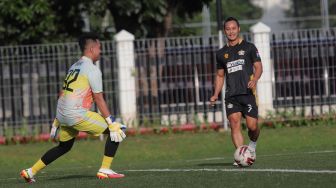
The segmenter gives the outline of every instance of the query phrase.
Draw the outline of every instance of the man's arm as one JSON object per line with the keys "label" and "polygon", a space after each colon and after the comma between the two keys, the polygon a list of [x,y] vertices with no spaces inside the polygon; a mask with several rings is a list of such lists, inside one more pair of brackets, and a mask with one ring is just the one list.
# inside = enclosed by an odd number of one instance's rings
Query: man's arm
{"label": "man's arm", "polygon": [[111,115],[104,98],[102,92],[98,93],[93,93],[93,97],[96,104],[100,112],[104,118],[106,118],[110,116]]}
{"label": "man's arm", "polygon": [[260,78],[262,74],[263,70],[262,63],[260,61],[256,61],[258,62],[255,62],[253,66],[254,68],[254,72],[253,79],[249,81],[248,86],[248,88],[255,88],[257,84],[257,82]]}
{"label": "man's arm", "polygon": [[93,93],[93,96],[96,104],[98,108],[102,115],[105,119],[108,124],[109,133],[110,135],[111,141],[117,142],[121,142],[122,140],[126,138],[126,136],[124,132],[120,129],[126,129],[126,126],[114,121],[114,119],[111,115],[104,98],[102,92],[98,93]]}
{"label": "man's arm", "polygon": [[216,100],[218,99],[218,96],[221,91],[224,84],[224,75],[225,77],[224,69],[218,69],[217,72],[215,81],[214,86],[215,84],[215,90],[213,95],[210,99],[211,105],[214,105]]}

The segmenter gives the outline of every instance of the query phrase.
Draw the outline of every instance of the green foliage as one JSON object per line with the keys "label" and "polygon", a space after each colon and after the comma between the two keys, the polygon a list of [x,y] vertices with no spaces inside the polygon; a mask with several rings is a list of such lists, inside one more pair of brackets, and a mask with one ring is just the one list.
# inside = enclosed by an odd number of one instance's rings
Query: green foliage
{"label": "green foliage", "polygon": [[161,119],[157,117],[155,117],[151,119],[147,117],[144,117],[140,126],[143,127],[151,128],[155,127],[159,127],[161,124]]}
{"label": "green foliage", "polygon": [[315,119],[313,119],[312,124],[312,125],[325,126],[332,126],[336,124],[336,113],[335,111],[331,111],[331,112],[323,114],[323,115]]}
{"label": "green foliage", "polygon": [[77,37],[82,32],[83,24],[81,13],[85,12],[93,14],[96,13],[90,5],[95,3],[90,4],[91,1],[83,0],[80,3],[75,0],[70,1],[64,0],[32,0],[28,1],[22,0],[2,0],[0,3],[0,45],[17,44],[26,44],[50,42],[62,42],[65,40],[72,40]]}
{"label": "green foliage", "polygon": [[32,0],[28,1],[22,0],[2,0],[0,3],[0,45],[8,44],[27,43],[33,43],[42,42],[48,36],[53,33],[55,29],[54,20],[55,16],[54,14],[50,14],[51,10],[50,3],[44,0]]}
{"label": "green foliage", "polygon": [[157,1],[149,0],[140,1],[126,0],[120,1],[108,1],[107,6],[113,16],[115,25],[117,31],[124,29],[134,34],[138,37],[159,37],[167,36],[171,31],[173,17],[179,17],[185,19],[193,16],[197,13],[200,13],[204,4],[209,4],[210,0],[178,0],[155,0]]}
{"label": "green foliage", "polygon": [[26,118],[23,118],[22,121],[22,126],[20,128],[20,135],[23,136],[27,136],[29,133],[29,128],[28,123]]}
{"label": "green foliage", "polygon": [[202,123],[202,122],[199,117],[197,113],[194,113],[193,120],[194,124],[198,127],[200,127]]}
{"label": "green foliage", "polygon": [[35,136],[38,136],[41,132],[41,130],[39,125],[35,124],[35,126],[34,124],[32,128],[33,130],[32,129],[33,136],[37,137]]}
{"label": "green foliage", "polygon": [[336,115],[335,111],[330,111],[332,112],[322,114],[318,116],[310,117],[306,117],[302,115],[305,114],[301,111],[285,110],[284,111],[272,112],[268,112],[265,118],[261,124],[262,127],[269,128],[273,128],[292,127],[313,126],[331,126],[336,125]]}
{"label": "green foliage", "polygon": [[14,136],[14,134],[13,127],[8,126],[7,122],[5,122],[4,125],[4,135],[8,141],[9,140]]}
{"label": "green foliage", "polygon": [[[104,17],[108,16],[107,12],[111,13],[109,24],[114,26],[117,32],[124,29],[132,33],[137,37],[160,37],[182,35],[193,35],[201,33],[201,28],[186,28],[172,29],[173,24],[181,25],[187,22],[201,21],[201,14],[203,5],[209,5],[212,15],[212,20],[216,20],[216,14],[215,1],[211,0],[145,0],[141,1],[127,0],[95,0],[91,1],[87,0],[78,1],[74,0],[32,0],[28,1],[20,0],[2,0],[0,3],[0,45],[19,44],[25,44],[55,42],[74,41],[83,31],[84,24],[83,17],[87,17],[90,21],[90,30],[101,34],[110,39],[112,38],[111,31],[106,31],[102,25]],[[252,18],[258,18],[262,12],[248,1],[243,0],[233,1],[224,0],[223,3],[223,9],[224,17],[231,16],[235,16],[239,19]]]}

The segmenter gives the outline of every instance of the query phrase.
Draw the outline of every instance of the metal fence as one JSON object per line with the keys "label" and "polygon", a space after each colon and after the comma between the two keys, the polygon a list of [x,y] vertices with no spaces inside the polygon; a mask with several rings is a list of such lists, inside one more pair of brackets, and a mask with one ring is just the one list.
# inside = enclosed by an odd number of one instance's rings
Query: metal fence
{"label": "metal fence", "polygon": [[[38,127],[39,131],[43,131],[42,129],[49,129],[49,126],[55,115],[58,94],[62,86],[64,77],[68,69],[80,56],[79,46],[75,43],[61,43],[63,44],[31,45],[0,47],[0,135],[7,129],[13,128],[13,135],[18,131],[16,128],[20,128],[23,124],[30,126]],[[104,53],[100,65],[104,74],[104,87],[106,90],[106,97],[111,108],[112,113],[118,113],[117,98],[115,94],[116,81],[116,77],[117,70],[115,61],[115,43],[111,41],[102,42],[102,46]]]}
{"label": "metal fence", "polygon": [[[188,121],[193,121],[195,114],[200,113],[203,118],[207,118],[207,112],[216,111],[216,108],[210,108],[207,102],[212,92],[213,75],[215,71],[215,53],[218,48],[218,36],[211,37],[199,37],[138,40],[135,41],[135,56],[136,69],[134,74],[137,82],[137,98],[138,118],[140,125],[160,123],[162,119],[166,114],[166,121],[170,124],[180,120],[182,116]],[[63,79],[68,69],[80,56],[80,52],[77,43],[63,43],[61,44],[14,46],[8,47],[0,47],[0,136],[7,130],[13,128],[13,134],[18,133],[23,124],[32,127],[39,127],[37,131],[48,131],[51,122],[55,116],[58,94],[62,86]],[[119,113],[118,94],[118,65],[116,58],[116,45],[114,41],[103,41],[102,46],[103,53],[99,65],[103,73],[104,89],[105,97],[112,114],[118,117]],[[213,121],[220,121],[213,117]]]}
{"label": "metal fence", "polygon": [[[187,121],[195,121],[195,118],[211,119],[216,122],[223,121],[221,100],[215,108],[210,107],[208,101],[213,91],[213,85],[216,69],[215,54],[219,46],[218,36],[210,37],[196,37],[144,39],[134,41],[135,53],[135,68],[134,75],[136,79],[137,113],[139,124],[143,125],[163,123],[174,124],[183,119]],[[74,43],[16,46],[0,47],[0,136],[8,129],[21,127],[25,125],[39,127],[37,131],[47,131],[55,114],[58,93],[61,89],[63,80],[67,70],[80,56],[79,47]],[[336,102],[336,62],[335,58],[336,48],[335,28],[328,30],[306,30],[271,33],[271,56],[273,64],[273,102],[275,110],[288,109],[314,115],[323,111],[331,112]],[[119,113],[118,94],[118,65],[116,55],[116,43],[112,41],[103,41],[102,46],[103,53],[99,65],[103,73],[104,89],[105,97],[112,114],[118,117]],[[252,35],[244,32],[244,37],[247,41],[251,41]]]}
{"label": "metal fence", "polygon": [[166,116],[165,120],[170,124],[174,124],[184,116],[187,121],[193,121],[194,116],[199,113],[204,114],[202,118],[207,119],[208,113],[217,109],[210,108],[208,102],[213,90],[212,85],[214,81],[213,75],[216,71],[215,54],[218,48],[218,36],[213,37],[199,37],[179,38],[140,40],[135,40],[137,75],[137,85],[139,89],[138,94],[138,108],[140,123],[149,123],[145,120],[152,122],[162,122],[162,117]]}
{"label": "metal fence", "polygon": [[282,32],[272,33],[271,38],[271,51],[274,67],[274,95],[273,99],[275,109],[279,109],[283,108],[287,109],[291,108],[292,110],[312,115],[319,114],[326,112],[331,112],[336,102],[336,28],[326,30],[321,29],[309,30],[303,30]]}
{"label": "metal fence", "polygon": [[[222,101],[218,100],[215,107],[210,107],[209,100],[213,93],[213,86],[216,70],[216,52],[219,47],[218,35],[208,37],[187,37],[147,39],[135,40],[136,65],[137,69],[137,84],[138,88],[137,97],[138,111],[140,123],[144,125],[154,123],[177,124],[180,122],[194,122],[196,117],[202,121],[206,121],[210,119],[215,122],[222,122],[224,118],[222,113]],[[242,33],[243,38],[251,42],[251,37],[250,33]]]}

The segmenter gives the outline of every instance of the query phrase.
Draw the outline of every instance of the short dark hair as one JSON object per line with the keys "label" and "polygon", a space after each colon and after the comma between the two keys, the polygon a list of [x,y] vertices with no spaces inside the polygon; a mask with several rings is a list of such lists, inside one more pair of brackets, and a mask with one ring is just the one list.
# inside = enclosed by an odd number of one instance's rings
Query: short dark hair
{"label": "short dark hair", "polygon": [[230,21],[235,21],[236,22],[238,27],[240,27],[239,21],[234,17],[228,17],[224,22],[224,26],[225,28],[225,24]]}
{"label": "short dark hair", "polygon": [[97,34],[93,33],[84,33],[79,37],[78,41],[80,49],[83,52],[84,51],[87,44],[90,40],[92,41],[96,41],[99,40],[99,36]]}

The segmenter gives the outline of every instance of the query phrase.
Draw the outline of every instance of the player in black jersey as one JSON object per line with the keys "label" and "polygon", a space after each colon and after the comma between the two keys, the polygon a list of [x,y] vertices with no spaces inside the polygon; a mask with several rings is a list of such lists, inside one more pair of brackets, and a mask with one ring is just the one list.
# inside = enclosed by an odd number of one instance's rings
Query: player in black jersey
{"label": "player in black jersey", "polygon": [[260,130],[257,125],[258,117],[258,110],[256,102],[256,87],[258,80],[261,76],[262,72],[262,67],[261,60],[255,45],[244,40],[239,36],[240,30],[239,22],[236,18],[230,17],[225,20],[224,27],[224,31],[228,41],[227,45],[217,51],[216,55],[217,65],[217,71],[215,83],[215,90],[213,95],[210,99],[211,104],[214,105],[222,88],[224,83],[224,79],[226,80],[225,103],[227,116],[230,123],[232,141],[236,148],[244,144],[243,137],[241,131],[241,120],[242,116],[246,118],[246,122],[248,129],[248,135],[250,139],[249,147],[252,152],[255,152],[256,146],[256,142],[258,138]]}

